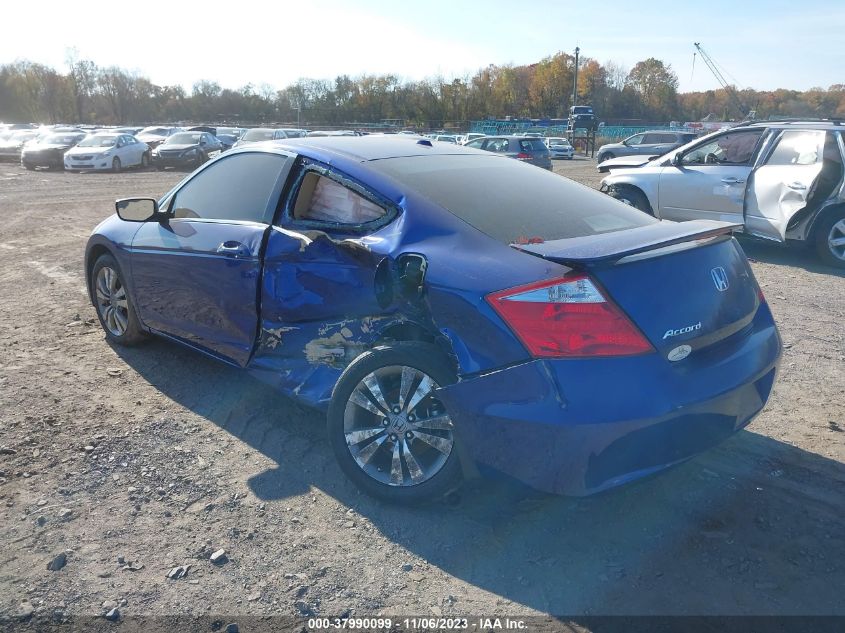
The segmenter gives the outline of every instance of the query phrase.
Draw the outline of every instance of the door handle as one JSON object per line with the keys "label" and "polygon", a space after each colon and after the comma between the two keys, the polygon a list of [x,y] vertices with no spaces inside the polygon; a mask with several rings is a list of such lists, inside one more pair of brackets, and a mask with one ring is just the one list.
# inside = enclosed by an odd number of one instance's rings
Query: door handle
{"label": "door handle", "polygon": [[807,186],[802,183],[798,182],[794,182],[787,185],[790,189],[796,190],[798,191],[802,191],[807,189]]}
{"label": "door handle", "polygon": [[226,241],[219,245],[216,250],[217,253],[228,257],[241,258],[249,257],[250,253],[249,249],[242,243],[235,241]]}
{"label": "door handle", "polygon": [[723,178],[721,181],[726,184],[742,184],[746,181],[732,177],[726,177],[728,178]]}

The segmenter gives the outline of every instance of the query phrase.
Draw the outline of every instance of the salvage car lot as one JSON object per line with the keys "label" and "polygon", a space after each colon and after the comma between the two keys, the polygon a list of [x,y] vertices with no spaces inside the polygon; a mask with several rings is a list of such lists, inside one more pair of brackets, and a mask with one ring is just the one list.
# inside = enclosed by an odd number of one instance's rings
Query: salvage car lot
{"label": "salvage car lot", "polygon": [[[845,528],[840,521],[845,509],[845,357],[843,275],[800,250],[743,242],[778,323],[786,346],[780,376],[768,407],[748,428],[718,448],[663,475],[600,496],[578,499],[542,496],[511,484],[484,481],[464,488],[458,502],[410,510],[385,506],[358,493],[342,476],[324,439],[323,415],[303,409],[237,371],[160,340],[135,351],[107,346],[83,288],[82,250],[92,227],[112,212],[115,197],[162,194],[185,175],[180,173],[74,174],[35,172],[7,165],[0,169],[0,338],[4,352],[0,369],[0,464],[4,510],[0,533],[5,546],[0,570],[0,610],[12,614],[26,601],[38,612],[101,613],[103,602],[126,600],[122,614],[353,613],[357,614],[617,613],[844,613],[839,590],[845,578]],[[554,170],[596,187],[595,162],[555,161]],[[65,551],[68,563],[59,571],[46,571],[47,562]],[[180,565],[192,565],[184,579],[167,580],[168,571]],[[215,567],[207,555],[223,547],[229,561]]]}

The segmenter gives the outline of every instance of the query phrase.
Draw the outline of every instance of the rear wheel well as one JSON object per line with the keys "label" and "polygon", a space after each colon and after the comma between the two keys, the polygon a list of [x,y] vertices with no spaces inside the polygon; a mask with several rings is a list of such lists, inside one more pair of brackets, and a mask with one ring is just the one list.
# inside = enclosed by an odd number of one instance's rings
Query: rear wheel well
{"label": "rear wheel well", "polygon": [[845,204],[841,203],[837,203],[829,206],[818,213],[817,213],[813,219],[806,238],[808,242],[815,241],[817,237],[816,233],[819,227],[823,224],[825,219],[830,215],[845,214]]}
{"label": "rear wheel well", "polygon": [[457,374],[458,367],[456,357],[447,339],[439,334],[414,322],[404,322],[394,324],[386,328],[380,335],[374,345],[383,345],[398,342],[421,342],[430,344],[440,350],[448,360]]}

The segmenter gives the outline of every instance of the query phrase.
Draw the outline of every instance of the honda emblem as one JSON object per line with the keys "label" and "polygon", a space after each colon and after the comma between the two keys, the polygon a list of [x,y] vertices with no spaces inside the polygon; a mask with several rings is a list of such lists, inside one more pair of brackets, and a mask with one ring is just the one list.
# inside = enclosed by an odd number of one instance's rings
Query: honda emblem
{"label": "honda emblem", "polygon": [[729,286],[728,278],[726,272],[723,267],[716,267],[711,269],[711,277],[718,291],[723,292],[727,290]]}

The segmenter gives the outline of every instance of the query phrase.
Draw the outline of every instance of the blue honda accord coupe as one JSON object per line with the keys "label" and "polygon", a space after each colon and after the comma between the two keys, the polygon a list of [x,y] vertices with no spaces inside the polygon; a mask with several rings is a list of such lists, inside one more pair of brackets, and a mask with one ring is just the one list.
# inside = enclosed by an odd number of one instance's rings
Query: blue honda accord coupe
{"label": "blue honda accord coupe", "polygon": [[344,473],[366,492],[394,502],[416,502],[451,491],[465,473],[497,470],[544,491],[588,495],[658,471],[706,450],[745,426],[763,408],[771,392],[782,348],[775,322],[729,224],[714,221],[664,222],[548,171],[484,151],[409,137],[371,136],[280,140],[233,150],[205,164],[159,200],[140,198],[118,200],[116,214],[97,226],[85,250],[89,293],[110,342],[133,345],[153,333],[249,371],[292,397],[326,411],[329,441]]}

